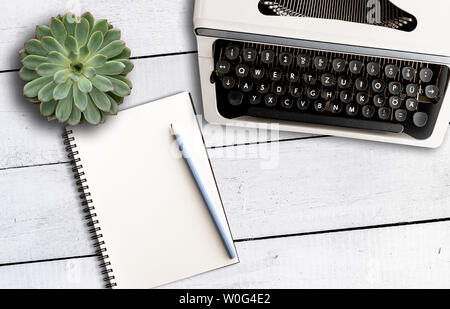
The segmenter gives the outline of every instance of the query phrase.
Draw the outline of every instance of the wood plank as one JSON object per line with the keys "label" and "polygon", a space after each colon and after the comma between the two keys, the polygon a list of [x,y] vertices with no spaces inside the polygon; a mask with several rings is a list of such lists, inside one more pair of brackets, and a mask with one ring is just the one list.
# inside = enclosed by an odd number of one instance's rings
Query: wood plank
{"label": "wood plank", "polygon": [[50,18],[70,11],[79,14],[90,11],[99,19],[106,19],[122,32],[122,38],[132,50],[132,56],[136,57],[160,54],[193,51],[197,49],[193,29],[193,12],[194,0],[178,0],[166,1],[163,6],[159,0],[111,0],[107,1],[87,0],[73,0],[69,1],[49,0],[23,0],[19,1],[3,1],[0,13],[0,50],[4,51],[0,60],[0,71],[20,68],[18,51],[23,48],[24,42],[33,37],[36,25],[49,24]]}
{"label": "wood plank", "polygon": [[[449,137],[441,149],[429,150],[331,138],[322,138],[291,142],[247,146],[210,150],[213,165],[226,210],[235,239],[241,239],[378,225],[450,217],[448,188],[450,183],[448,169]],[[69,166],[66,164],[0,171],[0,199],[2,203],[0,221],[0,235],[5,235],[0,243],[0,252],[9,252],[0,256],[0,264],[20,261],[92,254],[83,225]],[[279,164],[267,169],[267,154],[279,159]],[[275,147],[264,151],[263,146]],[[223,149],[228,157],[221,157]],[[258,157],[257,150],[261,150],[262,157]]]}
{"label": "wood plank", "polygon": [[[61,141],[62,126],[54,122],[48,123],[40,114],[38,108],[24,99],[22,95],[23,84],[19,79],[16,72],[0,73],[0,97],[4,98],[0,107],[0,122],[2,134],[0,136],[0,169],[7,168],[61,162],[67,160]],[[134,60],[135,69],[130,75],[134,88],[131,96],[127,98],[121,109],[130,108],[157,99],[184,91],[191,91],[197,112],[202,114],[200,87],[198,74],[198,62],[196,54],[173,56]],[[227,128],[211,125],[205,123],[205,138],[209,147],[229,145],[310,136],[292,133],[260,131],[235,128]]]}
{"label": "wood plank", "polygon": [[441,148],[433,150],[337,138],[326,138],[221,149],[217,149],[210,151],[214,168],[227,212],[230,217],[231,229],[237,238],[247,238],[375,225],[398,222],[413,221],[450,217],[450,197],[448,193],[450,181],[448,153],[450,152],[450,136],[447,136]]}
{"label": "wood plank", "polygon": [[[164,288],[306,288],[450,288],[450,250],[449,246],[450,232],[450,223],[440,223],[309,236],[295,237],[238,243],[237,247],[241,260],[240,264],[208,273],[162,287]],[[78,259],[52,262],[0,267],[0,288],[98,288],[102,286],[95,258]]]}

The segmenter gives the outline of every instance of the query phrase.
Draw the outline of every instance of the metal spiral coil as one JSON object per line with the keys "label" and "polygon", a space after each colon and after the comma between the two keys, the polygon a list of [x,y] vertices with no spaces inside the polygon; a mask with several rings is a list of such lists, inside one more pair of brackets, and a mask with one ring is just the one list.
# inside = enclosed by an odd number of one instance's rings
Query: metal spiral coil
{"label": "metal spiral coil", "polygon": [[89,232],[92,236],[93,245],[96,250],[96,254],[99,255],[98,260],[100,262],[99,266],[105,283],[105,288],[112,288],[117,286],[111,265],[112,264],[108,261],[109,257],[106,253],[105,242],[102,240],[103,238],[97,217],[91,196],[81,161],[77,148],[74,137],[72,136],[73,132],[72,130],[66,130],[62,137],[71,165],[73,166],[72,170],[78,188],[79,196],[83,208],[82,211],[86,214],[83,219],[87,220],[87,225],[90,229]]}

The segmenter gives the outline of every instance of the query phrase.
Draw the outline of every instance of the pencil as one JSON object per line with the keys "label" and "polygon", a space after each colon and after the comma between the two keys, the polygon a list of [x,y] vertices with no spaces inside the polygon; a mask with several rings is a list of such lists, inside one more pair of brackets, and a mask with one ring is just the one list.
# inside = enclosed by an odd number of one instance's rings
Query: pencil
{"label": "pencil", "polygon": [[183,141],[180,135],[174,129],[173,125],[171,125],[171,132],[178,145],[183,157],[200,192],[205,204],[219,234],[228,254],[229,258],[232,259],[236,258],[236,254],[233,245],[223,227],[215,209],[211,201],[203,183],[193,162],[187,150],[184,145]]}

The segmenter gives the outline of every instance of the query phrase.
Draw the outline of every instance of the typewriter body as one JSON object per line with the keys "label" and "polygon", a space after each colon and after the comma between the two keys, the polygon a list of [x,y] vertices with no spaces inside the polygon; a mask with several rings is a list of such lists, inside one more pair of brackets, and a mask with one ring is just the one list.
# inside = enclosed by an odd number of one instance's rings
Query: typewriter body
{"label": "typewriter body", "polygon": [[450,1],[432,1],[426,4],[420,0],[235,0],[196,0],[194,22],[198,43],[200,73],[205,119],[211,123],[237,125],[278,123],[281,130],[317,134],[330,135],[433,148],[442,143],[450,122],[450,96],[446,95],[449,78],[450,54],[450,41],[448,41]]}

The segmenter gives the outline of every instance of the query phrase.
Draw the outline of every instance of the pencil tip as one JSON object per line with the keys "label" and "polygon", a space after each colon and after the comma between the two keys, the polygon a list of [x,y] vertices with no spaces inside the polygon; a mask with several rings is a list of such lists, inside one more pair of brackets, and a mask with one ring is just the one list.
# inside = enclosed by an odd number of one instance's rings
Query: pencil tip
{"label": "pencil tip", "polygon": [[173,124],[171,124],[170,127],[171,127],[171,131],[172,135],[175,135],[175,130],[173,126]]}

